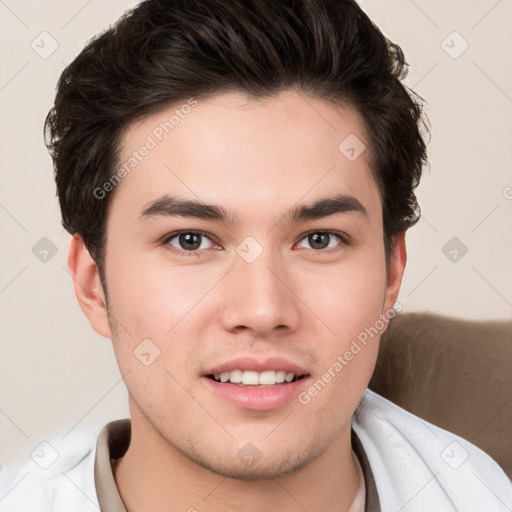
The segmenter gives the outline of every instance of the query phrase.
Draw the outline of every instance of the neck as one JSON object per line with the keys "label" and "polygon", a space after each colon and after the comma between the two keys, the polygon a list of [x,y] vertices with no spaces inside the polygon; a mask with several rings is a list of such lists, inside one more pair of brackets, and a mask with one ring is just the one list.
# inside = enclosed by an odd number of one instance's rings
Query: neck
{"label": "neck", "polygon": [[364,480],[358,460],[352,450],[350,424],[346,426],[321,455],[300,470],[284,477],[254,480],[240,480],[219,475],[201,466],[176,449],[158,434],[141,415],[134,415],[132,410],[132,434],[130,446],[124,457],[113,466],[114,476],[120,495],[128,512],[167,512],[171,510],[179,510],[193,512],[215,512],[239,510],[250,512],[304,511],[328,510],[344,512],[361,511],[361,501],[364,497]]}

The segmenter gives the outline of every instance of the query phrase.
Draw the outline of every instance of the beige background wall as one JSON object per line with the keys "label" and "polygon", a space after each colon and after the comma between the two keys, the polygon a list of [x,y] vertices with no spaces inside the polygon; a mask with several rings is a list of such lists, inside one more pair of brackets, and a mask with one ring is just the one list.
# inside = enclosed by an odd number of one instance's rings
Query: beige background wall
{"label": "beige background wall", "polygon": [[[51,162],[41,139],[44,118],[52,103],[55,84],[64,65],[70,62],[90,37],[108,25],[136,2],[124,0],[0,0],[1,61],[0,98],[2,136],[0,140],[0,225],[2,246],[0,272],[0,463],[6,463],[21,453],[31,451],[40,441],[82,427],[104,425],[108,420],[127,416],[127,396],[109,342],[93,332],[76,303],[66,262],[69,235],[61,230]],[[432,170],[426,174],[418,193],[424,216],[408,235],[409,262],[399,300],[406,311],[427,310],[468,318],[510,318],[512,314],[512,103],[511,36],[512,8],[511,0],[365,0],[360,3],[387,35],[403,46],[412,68],[406,82],[428,101],[432,133],[429,149]],[[46,262],[39,260],[42,250],[49,250]]]}

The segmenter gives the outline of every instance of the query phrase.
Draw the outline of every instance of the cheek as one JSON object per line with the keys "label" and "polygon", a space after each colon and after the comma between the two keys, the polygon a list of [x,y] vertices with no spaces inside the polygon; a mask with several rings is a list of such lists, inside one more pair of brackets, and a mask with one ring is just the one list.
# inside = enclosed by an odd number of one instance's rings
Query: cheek
{"label": "cheek", "polygon": [[127,329],[139,336],[160,339],[167,338],[180,331],[189,323],[196,310],[200,309],[209,292],[219,279],[217,274],[208,269],[206,265],[200,268],[192,265],[174,266],[167,264],[165,258],[142,255],[138,258],[134,253],[119,266],[111,265],[109,276],[109,294],[112,312]]}
{"label": "cheek", "polygon": [[[375,325],[379,322],[384,296],[382,280],[376,279],[376,274],[368,269],[368,273],[372,278],[350,273],[333,277],[325,292],[316,296],[314,310],[319,319],[318,328],[311,332],[311,337],[318,340],[316,350],[319,362],[310,386],[299,397],[299,402],[306,405],[311,404],[313,412],[326,423],[344,424],[355,409],[372,375],[378,353],[379,341],[382,330],[375,329]],[[315,333],[322,333],[314,337]]]}
{"label": "cheek", "polygon": [[319,411],[325,409],[326,414],[343,414],[341,410],[334,411],[332,407],[333,401],[349,405],[354,408],[367,385],[371,377],[377,356],[380,336],[383,330],[383,325],[380,317],[385,294],[386,277],[384,260],[377,257],[366,258],[362,256],[348,264],[324,273],[320,279],[311,280],[316,286],[304,287],[302,293],[308,297],[307,301],[315,315],[315,321],[311,323],[310,336],[317,340],[317,351],[320,363],[312,386],[304,399],[313,398]]}
{"label": "cheek", "polygon": [[188,381],[195,368],[185,362],[190,360],[191,332],[197,327],[194,318],[200,305],[200,299],[205,296],[211,286],[204,277],[190,270],[171,268],[161,261],[156,261],[150,257],[137,256],[135,250],[119,266],[110,265],[108,276],[109,300],[112,317],[111,322],[115,324],[113,344],[119,367],[131,396],[141,405],[148,408],[153,404],[166,404],[188,399],[179,383]]}
{"label": "cheek", "polygon": [[302,281],[300,295],[306,297],[305,301],[316,315],[327,336],[337,340],[335,344],[339,349],[366,328],[374,324],[378,319],[381,312],[385,294],[386,275],[384,262],[376,258],[369,259],[361,257],[350,265],[340,265],[323,271],[314,278]]}

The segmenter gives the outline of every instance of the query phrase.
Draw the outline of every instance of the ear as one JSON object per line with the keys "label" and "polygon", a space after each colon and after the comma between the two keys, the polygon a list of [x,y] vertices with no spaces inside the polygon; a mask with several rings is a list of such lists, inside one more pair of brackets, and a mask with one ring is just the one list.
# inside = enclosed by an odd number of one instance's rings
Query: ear
{"label": "ear", "polygon": [[111,332],[108,320],[105,297],[98,270],[96,264],[90,255],[81,237],[76,234],[72,236],[68,257],[68,266],[73,279],[74,290],[80,306],[95,331],[102,336],[107,338],[111,338]]}
{"label": "ear", "polygon": [[387,280],[385,298],[383,308],[383,314],[391,310],[396,302],[398,296],[407,259],[405,240],[405,232],[402,232],[394,238],[393,248],[390,255],[390,259],[387,271]]}

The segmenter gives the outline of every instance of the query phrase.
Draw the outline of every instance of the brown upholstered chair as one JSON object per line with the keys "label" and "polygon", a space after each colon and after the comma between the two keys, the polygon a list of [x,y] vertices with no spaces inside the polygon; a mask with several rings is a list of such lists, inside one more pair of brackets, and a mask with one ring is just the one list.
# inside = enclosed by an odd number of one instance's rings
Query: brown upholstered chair
{"label": "brown upholstered chair", "polygon": [[508,475],[512,479],[512,321],[471,321],[441,316],[429,313],[401,313],[392,320],[387,332],[382,336],[376,370],[370,384],[371,389],[412,413],[438,426],[457,434],[473,443],[493,457]]}

